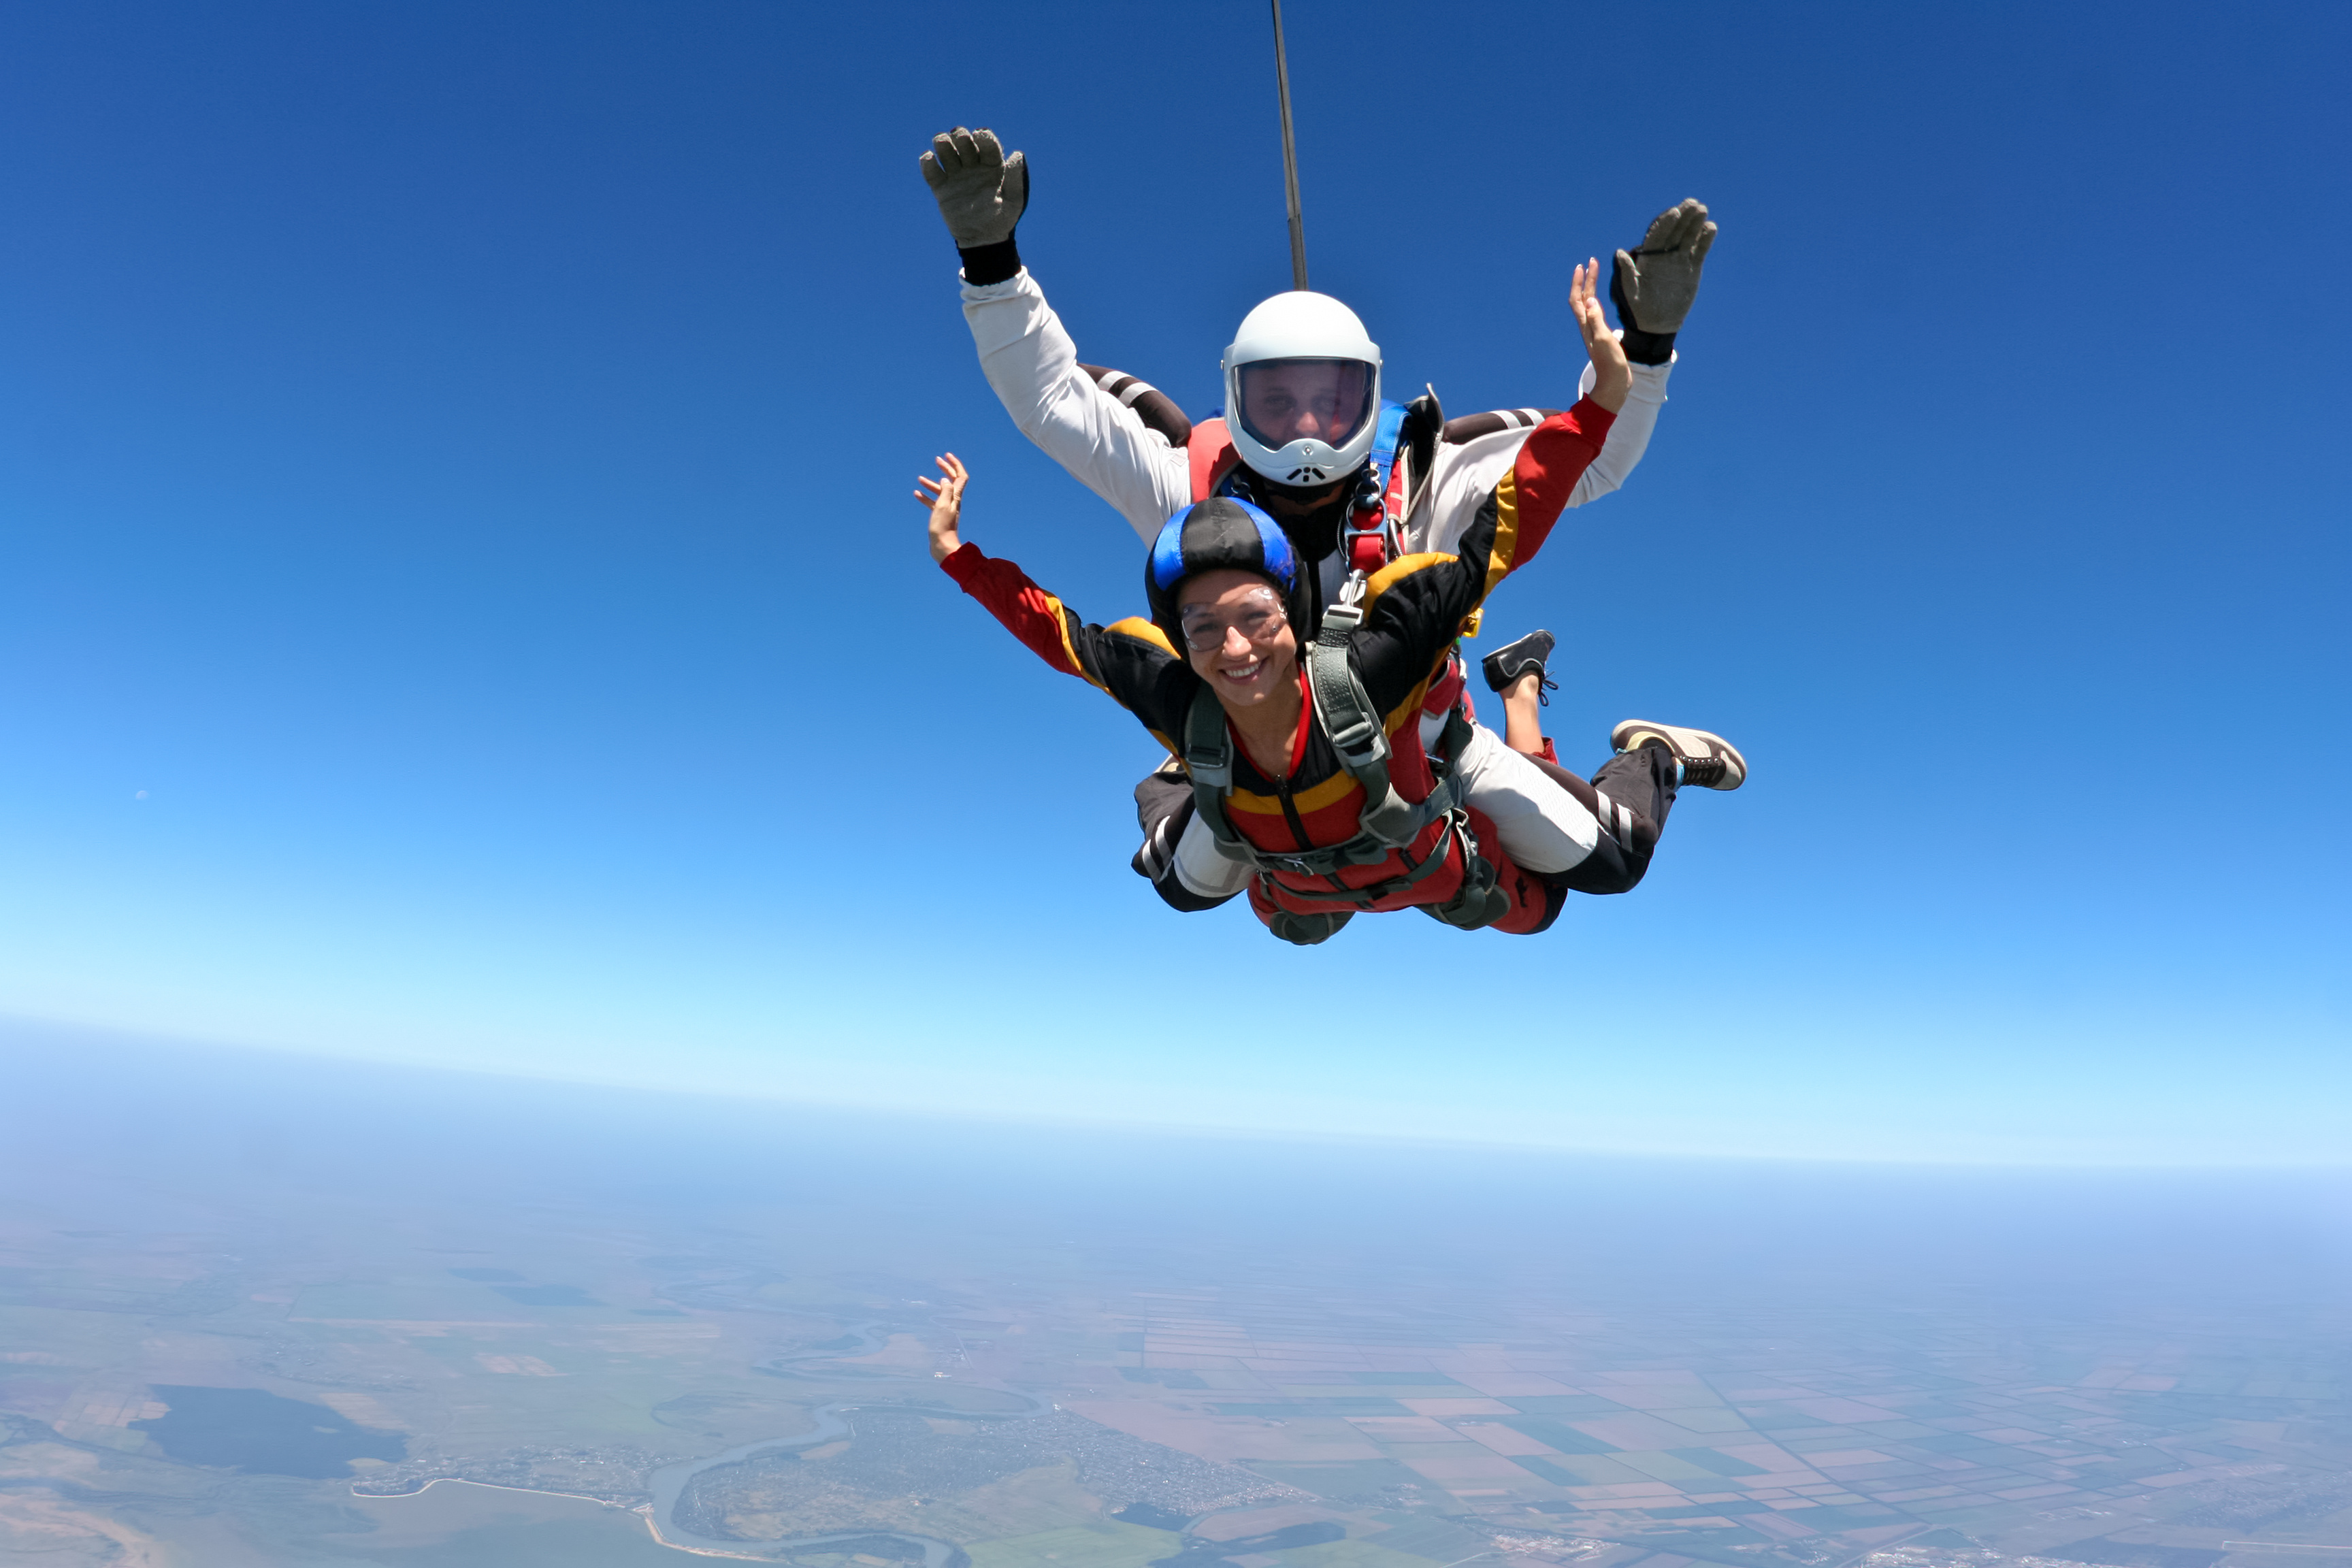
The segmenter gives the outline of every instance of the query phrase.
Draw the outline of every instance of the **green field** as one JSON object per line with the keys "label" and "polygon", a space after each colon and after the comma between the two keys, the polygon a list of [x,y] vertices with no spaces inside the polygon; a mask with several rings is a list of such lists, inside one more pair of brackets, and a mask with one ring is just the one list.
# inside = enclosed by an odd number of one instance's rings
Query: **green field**
{"label": "green field", "polygon": [[1154,1560],[1172,1555],[1179,1550],[1180,1538],[1171,1532],[1110,1521],[1100,1523],[976,1542],[967,1548],[974,1568],[1034,1568],[1050,1563],[1054,1568],[1142,1568]]}

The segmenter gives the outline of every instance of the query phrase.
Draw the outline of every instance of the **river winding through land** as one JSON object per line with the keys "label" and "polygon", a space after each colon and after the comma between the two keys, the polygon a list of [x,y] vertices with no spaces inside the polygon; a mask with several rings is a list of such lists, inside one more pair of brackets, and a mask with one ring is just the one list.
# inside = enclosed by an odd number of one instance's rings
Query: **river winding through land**
{"label": "river winding through land", "polygon": [[[816,1427],[804,1434],[740,1445],[707,1458],[682,1462],[656,1471],[650,1479],[654,1531],[664,1543],[694,1551],[745,1556],[780,1557],[832,1544],[886,1536],[919,1546],[924,1553],[922,1568],[947,1568],[961,1552],[956,1543],[899,1531],[875,1529],[837,1531],[772,1541],[750,1541],[706,1537],[677,1523],[675,1512],[695,1478],[709,1470],[742,1463],[757,1456],[820,1446],[850,1434],[844,1414],[879,1401],[841,1401],[815,1410]],[[967,1420],[1013,1420],[1039,1416],[1053,1408],[1050,1402],[1001,1389],[989,1390],[1028,1402],[1030,1409],[1014,1412],[978,1412],[892,1401],[885,1406],[893,1412]],[[771,1366],[834,1359],[883,1344],[868,1326],[854,1331],[864,1342],[855,1351],[809,1351],[778,1358]]]}

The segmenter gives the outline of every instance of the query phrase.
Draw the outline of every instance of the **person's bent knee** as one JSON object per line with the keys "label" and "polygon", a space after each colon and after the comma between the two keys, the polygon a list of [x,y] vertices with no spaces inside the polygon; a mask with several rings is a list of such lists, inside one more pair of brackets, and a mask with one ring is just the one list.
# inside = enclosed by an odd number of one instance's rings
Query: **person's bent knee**
{"label": "person's bent knee", "polygon": [[1240,895],[1234,891],[1213,896],[1192,891],[1173,870],[1169,874],[1152,882],[1151,886],[1163,902],[1179,912],[1199,912],[1217,908]]}
{"label": "person's bent knee", "polygon": [[[1462,761],[1465,805],[1486,815],[1497,845],[1518,867],[1546,874],[1577,865],[1589,856],[1600,839],[1600,825],[1586,801],[1562,785],[1545,764],[1511,750],[1485,729],[1476,730]],[[1576,780],[1588,797],[1591,791]]]}
{"label": "person's bent knee", "polygon": [[1613,840],[1603,840],[1602,844],[1578,864],[1563,871],[1546,874],[1545,881],[1562,889],[1597,896],[1607,896],[1629,892],[1643,880],[1652,858],[1646,854],[1627,855]]}

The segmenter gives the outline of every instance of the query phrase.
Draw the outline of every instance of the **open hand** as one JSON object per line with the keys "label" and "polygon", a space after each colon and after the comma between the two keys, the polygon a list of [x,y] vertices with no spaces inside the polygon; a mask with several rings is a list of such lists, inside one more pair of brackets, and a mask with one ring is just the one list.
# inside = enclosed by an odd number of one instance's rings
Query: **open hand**
{"label": "open hand", "polygon": [[1572,279],[1570,304],[1595,372],[1595,384],[1590,395],[1593,402],[1612,414],[1622,411],[1630,391],[1632,380],[1628,359],[1615,333],[1611,331],[1597,298],[1598,262],[1596,258],[1576,268]]}
{"label": "open hand", "polygon": [[972,131],[961,126],[933,138],[932,150],[922,154],[919,164],[958,247],[970,249],[1009,240],[1025,208],[1028,194],[1028,171],[1023,153],[1006,153],[994,132],[985,129]]}
{"label": "open hand", "polygon": [[1719,231],[1703,203],[1688,197],[1654,218],[1640,246],[1631,252],[1620,248],[1615,254],[1612,292],[1622,326],[1656,335],[1674,334],[1681,329],[1697,293],[1706,258]]}
{"label": "open hand", "polygon": [[935,563],[940,563],[961,547],[958,527],[961,497],[970,477],[965,467],[952,453],[940,455],[935,460],[943,477],[939,480],[919,476],[915,497],[929,510],[929,531],[930,554]]}

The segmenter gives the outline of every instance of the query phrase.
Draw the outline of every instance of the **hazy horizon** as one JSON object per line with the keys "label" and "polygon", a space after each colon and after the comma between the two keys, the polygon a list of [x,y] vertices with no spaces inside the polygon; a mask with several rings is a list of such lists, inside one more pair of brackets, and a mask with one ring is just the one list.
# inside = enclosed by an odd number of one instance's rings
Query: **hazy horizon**
{"label": "hazy horizon", "polygon": [[1410,1144],[1641,1160],[1909,1166],[1987,1170],[2319,1171],[2352,1168],[2352,1144],[2330,1143],[2220,1158],[2205,1150],[2165,1159],[2137,1144],[2127,1153],[2091,1150],[2080,1140],[2032,1151],[1989,1152],[1982,1138],[1959,1152],[1915,1147],[1903,1152],[1856,1152],[1837,1149],[1643,1146],[1525,1139],[1454,1125],[1420,1125],[1386,1106],[1366,1125],[1303,1117],[1296,1125],[1261,1120],[1186,1120],[1134,1107],[1092,1115],[1065,1108],[1047,1110],[1003,1103],[944,1104],[907,1097],[892,1100],[834,1098],[762,1078],[740,1083],[680,1082],[650,1073],[629,1079],[562,1070],[560,1064],[481,1064],[320,1051],[294,1046],[172,1037],[0,1015],[0,1057],[28,1083],[59,1068],[68,1082],[77,1070],[57,1055],[117,1055],[194,1071],[207,1061],[254,1073],[279,1065],[329,1075],[340,1069],[379,1072],[417,1082],[446,1080],[452,1092],[464,1093],[468,1084],[548,1085],[618,1094],[652,1093],[677,1103],[726,1101],[890,1121],[1139,1132],[1275,1144]]}
{"label": "hazy horizon", "polygon": [[2308,1545],[2351,1546],[2352,1171],[1904,1164],[1656,1156],[927,1117],[8,1029],[0,1037],[9,1107],[0,1172],[0,1552],[38,1542],[57,1563],[283,1563],[310,1568],[656,1568],[690,1547],[839,1568],[940,1542],[996,1568],[1440,1568],[1492,1552],[1509,1568],[2009,1568],[2020,1557],[2128,1568],[2284,1568]]}

